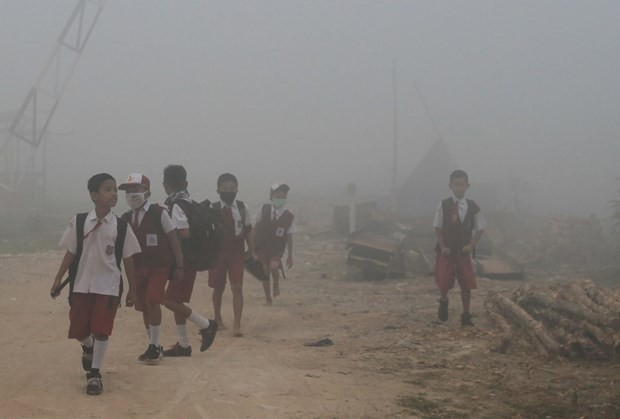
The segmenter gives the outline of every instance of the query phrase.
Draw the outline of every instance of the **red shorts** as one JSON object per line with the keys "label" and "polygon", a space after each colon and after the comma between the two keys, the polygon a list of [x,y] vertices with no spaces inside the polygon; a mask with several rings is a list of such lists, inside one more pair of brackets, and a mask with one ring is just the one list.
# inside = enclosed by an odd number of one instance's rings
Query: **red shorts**
{"label": "red shorts", "polygon": [[147,308],[147,302],[163,304],[165,300],[165,291],[167,282],[170,277],[170,267],[160,267],[156,268],[140,268],[135,271],[136,291],[136,295],[135,310],[142,312]]}
{"label": "red shorts", "polygon": [[213,269],[209,270],[208,277],[208,285],[212,288],[223,288],[226,284],[226,277],[228,273],[228,278],[231,284],[243,284],[244,268],[244,257],[243,253],[233,253],[221,252],[216,265]]}
{"label": "red shorts", "polygon": [[115,317],[119,304],[119,298],[115,296],[97,294],[73,293],[69,312],[70,324],[68,334],[68,338],[73,339],[84,339],[92,334],[108,336],[111,334]]}
{"label": "red shorts", "polygon": [[183,281],[179,282],[172,280],[169,283],[165,293],[165,298],[170,301],[173,301],[179,303],[189,303],[192,293],[194,285],[197,272],[194,270],[185,267]]}
{"label": "red shorts", "polygon": [[472,265],[471,255],[460,252],[459,253],[446,255],[441,253],[437,253],[436,261],[435,276],[436,282],[440,292],[447,292],[454,287],[456,278],[461,289],[476,289],[477,285],[475,276]]}

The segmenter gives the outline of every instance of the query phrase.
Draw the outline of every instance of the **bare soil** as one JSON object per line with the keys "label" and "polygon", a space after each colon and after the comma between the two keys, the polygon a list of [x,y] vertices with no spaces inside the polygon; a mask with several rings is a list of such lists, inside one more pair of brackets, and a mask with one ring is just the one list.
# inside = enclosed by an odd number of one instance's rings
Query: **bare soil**
{"label": "bare soil", "polygon": [[[298,240],[295,265],[272,307],[265,306],[260,283],[246,276],[243,338],[234,338],[230,329],[219,333],[212,348],[204,353],[198,352],[199,337],[190,323],[194,353],[191,358],[165,359],[155,367],[138,363],[137,356],[144,351],[147,342],[140,314],[126,307],[119,311],[103,370],[104,393],[96,397],[85,395],[79,344],[66,338],[68,310],[65,294],[55,301],[49,297],[49,288],[63,254],[55,252],[0,257],[0,372],[0,417],[106,417],[263,418],[620,418],[620,363],[573,362],[538,357],[526,341],[514,343],[504,355],[489,350],[497,335],[481,307],[487,290],[494,289],[507,294],[519,283],[481,279],[473,300],[474,328],[460,328],[460,303],[457,290],[451,293],[450,320],[444,324],[436,320],[437,298],[432,276],[372,281],[362,280],[356,271],[345,266],[343,243],[335,240]],[[205,275],[199,274],[191,306],[212,318],[212,305]],[[170,312],[164,312],[163,344],[175,343],[175,326]],[[232,307],[229,292],[225,294],[224,321],[232,326]],[[333,346],[311,348],[303,344],[329,337]]]}

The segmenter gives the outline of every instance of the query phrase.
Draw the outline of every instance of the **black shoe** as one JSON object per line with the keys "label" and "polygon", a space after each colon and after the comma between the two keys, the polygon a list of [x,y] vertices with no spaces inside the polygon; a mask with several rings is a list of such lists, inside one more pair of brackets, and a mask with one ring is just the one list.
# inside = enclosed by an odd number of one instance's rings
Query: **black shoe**
{"label": "black shoe", "polygon": [[170,347],[170,348],[163,351],[163,356],[166,357],[190,357],[192,352],[192,350],[191,346],[190,346],[186,348],[182,347],[178,342],[176,344]]}
{"label": "black shoe", "polygon": [[138,357],[139,361],[150,363],[156,363],[160,361],[162,357],[162,348],[157,346],[153,344],[149,344],[147,349],[144,354],[143,354]]}
{"label": "black shoe", "polygon": [[88,395],[98,395],[102,393],[103,387],[101,376],[99,372],[88,372],[86,375],[87,383],[86,387],[86,391]]}
{"label": "black shoe", "polygon": [[463,313],[461,317],[461,325],[464,326],[475,326],[471,319],[471,317],[470,313]]}
{"label": "black shoe", "polygon": [[441,300],[440,298],[439,302],[438,315],[439,320],[443,322],[447,321],[449,317],[448,308],[449,300]]}
{"label": "black shoe", "polygon": [[82,345],[82,351],[83,349],[82,358],[82,366],[84,371],[90,371],[91,367],[92,367],[93,353],[93,347],[88,348],[84,345]]}
{"label": "black shoe", "polygon": [[209,327],[200,330],[200,334],[202,338],[202,342],[201,344],[200,351],[203,352],[207,350],[212,344],[215,338],[217,332],[218,326],[217,322],[213,320],[209,320]]}

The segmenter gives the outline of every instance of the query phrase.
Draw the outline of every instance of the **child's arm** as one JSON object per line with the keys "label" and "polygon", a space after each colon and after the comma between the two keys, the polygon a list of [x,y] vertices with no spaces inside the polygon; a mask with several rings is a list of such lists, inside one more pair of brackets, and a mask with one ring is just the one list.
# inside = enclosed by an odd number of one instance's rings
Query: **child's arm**
{"label": "child's arm", "polygon": [[478,230],[468,245],[464,246],[462,250],[463,250],[464,253],[471,253],[480,239],[484,232],[484,230]]}
{"label": "child's arm", "polygon": [[183,257],[176,229],[175,229],[167,233],[168,238],[176,263],[174,274],[174,280],[179,282],[183,280],[184,274],[184,266]]}
{"label": "child's arm", "polygon": [[123,262],[125,271],[125,275],[127,279],[128,284],[128,288],[125,305],[129,307],[133,306],[135,301],[136,296],[135,279],[134,281],[135,270],[132,256],[123,259]]}
{"label": "child's arm", "polygon": [[435,232],[436,236],[440,249],[441,253],[445,254],[449,254],[450,253],[450,249],[446,247],[443,238],[442,232],[440,228],[435,228]]}
{"label": "child's arm", "polygon": [[51,297],[55,299],[60,293],[56,291],[60,286],[63,277],[71,265],[76,255],[68,251],[66,251],[52,286],[50,293]]}
{"label": "child's arm", "polygon": [[292,257],[293,249],[293,234],[288,234],[287,237],[287,243],[288,255],[286,263],[287,264],[287,268],[290,269],[293,265],[293,255]]}

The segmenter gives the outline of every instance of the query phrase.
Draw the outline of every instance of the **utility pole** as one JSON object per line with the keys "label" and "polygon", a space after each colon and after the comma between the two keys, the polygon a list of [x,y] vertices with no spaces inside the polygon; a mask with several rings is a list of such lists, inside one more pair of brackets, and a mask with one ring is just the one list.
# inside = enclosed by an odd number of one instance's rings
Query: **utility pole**
{"label": "utility pole", "polygon": [[397,89],[396,66],[396,60],[394,60],[393,65],[392,77],[393,99],[393,149],[392,172],[392,186],[391,190],[392,196],[394,200],[396,192],[397,172],[398,139],[397,110]]}

